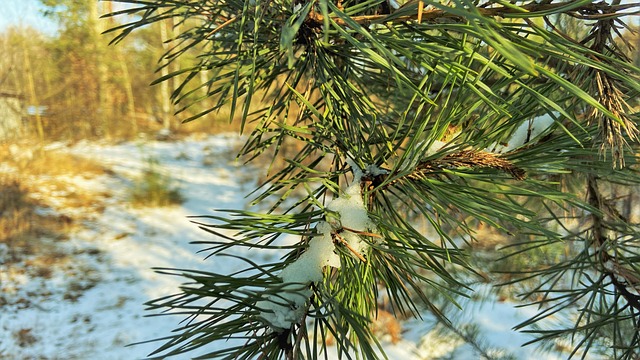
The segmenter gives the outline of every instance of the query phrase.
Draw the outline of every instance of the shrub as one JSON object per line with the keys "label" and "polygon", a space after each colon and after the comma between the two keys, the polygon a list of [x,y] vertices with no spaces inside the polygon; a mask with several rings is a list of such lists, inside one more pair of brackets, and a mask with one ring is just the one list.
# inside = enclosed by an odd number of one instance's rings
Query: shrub
{"label": "shrub", "polygon": [[167,175],[160,171],[159,167],[160,165],[158,160],[154,158],[148,158],[148,167],[144,171],[141,177],[135,182],[130,191],[130,200],[136,206],[144,206],[157,207],[173,205],[182,203],[184,199],[179,190],[173,183],[172,179]]}

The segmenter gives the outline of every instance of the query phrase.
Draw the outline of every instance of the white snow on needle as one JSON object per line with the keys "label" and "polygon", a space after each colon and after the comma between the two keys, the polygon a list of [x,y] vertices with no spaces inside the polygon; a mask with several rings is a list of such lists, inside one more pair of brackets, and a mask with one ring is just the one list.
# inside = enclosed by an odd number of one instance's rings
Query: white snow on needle
{"label": "white snow on needle", "polygon": [[493,144],[486,149],[486,151],[496,153],[504,153],[512,151],[536,139],[550,128],[555,122],[554,117],[558,117],[559,113],[553,113],[553,116],[547,114],[524,121],[514,132],[505,144]]}
{"label": "white snow on needle", "polygon": [[[282,280],[284,285],[283,290],[290,289],[294,291],[284,291],[266,296],[266,299],[257,303],[257,307],[261,309],[260,317],[275,331],[287,329],[293,324],[300,322],[306,313],[306,302],[312,293],[308,286],[312,283],[322,282],[325,267],[341,268],[340,256],[335,252],[336,246],[341,242],[334,243],[334,236],[342,238],[351,251],[361,254],[367,249],[368,245],[355,231],[368,232],[375,228],[369,217],[362,197],[361,182],[363,172],[352,159],[346,161],[351,167],[354,177],[351,183],[340,196],[332,200],[326,207],[329,212],[337,215],[338,219],[332,222],[322,221],[315,227],[318,234],[309,241],[309,245],[305,252],[297,259],[285,267],[279,276]],[[384,170],[369,165],[365,168],[379,173]]]}

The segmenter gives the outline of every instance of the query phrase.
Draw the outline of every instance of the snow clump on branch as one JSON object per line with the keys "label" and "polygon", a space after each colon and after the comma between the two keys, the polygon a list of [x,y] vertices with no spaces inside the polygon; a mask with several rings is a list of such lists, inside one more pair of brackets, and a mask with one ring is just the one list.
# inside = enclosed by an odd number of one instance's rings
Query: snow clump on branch
{"label": "snow clump on branch", "polygon": [[[344,244],[353,252],[361,254],[367,250],[368,244],[359,236],[357,232],[368,232],[376,228],[369,217],[363,199],[361,185],[363,171],[352,161],[348,158],[347,163],[351,166],[354,176],[352,183],[346,188],[340,197],[334,199],[326,206],[327,214],[326,221],[319,222],[316,227],[317,234],[309,242],[309,246],[299,258],[285,267],[279,275],[283,283],[282,291],[266,296],[266,299],[257,303],[257,308],[261,311],[259,317],[274,331],[279,332],[289,328],[294,324],[299,324],[306,312],[306,302],[312,296],[311,284],[322,282],[323,278],[323,269],[326,267],[341,268],[341,261],[339,256],[335,251],[337,242],[335,238],[344,239]],[[370,164],[365,170],[369,173],[384,171]]]}
{"label": "snow clump on branch", "polygon": [[554,117],[558,118],[559,114],[554,112],[552,116],[547,114],[524,121],[514,132],[505,144],[494,144],[488,147],[487,151],[499,154],[506,153],[525,145],[545,133],[555,122]]}

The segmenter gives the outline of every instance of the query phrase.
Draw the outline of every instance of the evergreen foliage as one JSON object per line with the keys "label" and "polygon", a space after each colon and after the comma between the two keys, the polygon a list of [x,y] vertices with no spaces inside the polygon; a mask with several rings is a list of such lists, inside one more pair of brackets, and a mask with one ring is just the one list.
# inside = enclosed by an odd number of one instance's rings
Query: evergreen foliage
{"label": "evergreen foliage", "polygon": [[[211,256],[235,256],[245,267],[231,273],[183,269],[159,269],[187,279],[179,294],[151,301],[148,307],[188,317],[152,356],[178,355],[220,341],[230,341],[204,357],[287,359],[324,357],[328,336],[335,338],[335,347],[342,358],[377,358],[381,349],[369,326],[383,300],[397,316],[417,316],[426,309],[439,317],[445,327],[453,328],[442,308],[469,294],[474,283],[489,281],[519,295],[512,300],[535,307],[537,314],[517,327],[535,335],[535,343],[566,338],[576,355],[602,352],[613,358],[636,359],[640,345],[640,281],[638,216],[630,200],[640,181],[636,153],[640,71],[627,56],[624,15],[637,14],[640,5],[585,0],[513,1],[409,1],[401,6],[385,0],[303,1],[279,0],[113,0],[127,5],[112,16],[122,15],[130,22],[112,29],[117,42],[140,27],[172,17],[181,27],[177,46],[163,56],[171,61],[196,48],[201,53],[195,66],[164,75],[158,82],[182,78],[172,97],[181,110],[193,105],[193,94],[204,90],[214,105],[185,122],[229,106],[232,118],[239,114],[248,140],[239,155],[254,161],[266,153],[285,160],[253,194],[255,204],[269,204],[263,213],[231,210],[195,219],[202,229],[215,235],[201,242]],[[488,240],[479,231],[504,239],[499,261],[492,262],[496,272],[485,275],[474,247]],[[282,259],[268,263],[254,262],[257,252],[282,253]],[[198,85],[201,71],[208,71],[208,80]],[[297,235],[297,243],[286,242],[284,235]]]}

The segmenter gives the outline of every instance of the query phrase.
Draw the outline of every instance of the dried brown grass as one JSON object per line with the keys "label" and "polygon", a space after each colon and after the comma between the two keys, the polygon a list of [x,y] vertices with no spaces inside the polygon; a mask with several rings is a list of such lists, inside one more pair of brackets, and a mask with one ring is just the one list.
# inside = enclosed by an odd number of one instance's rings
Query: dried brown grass
{"label": "dried brown grass", "polygon": [[38,175],[48,175],[52,176],[67,175],[102,174],[106,172],[105,168],[95,162],[88,159],[60,151],[52,150],[45,150],[42,146],[26,143],[0,144],[0,162],[15,169],[15,173],[21,176]]}
{"label": "dried brown grass", "polygon": [[74,220],[64,215],[44,215],[36,210],[44,205],[31,198],[27,189],[18,179],[11,175],[0,175],[0,224],[0,243],[6,245],[7,254],[4,260],[5,264],[15,263],[23,260],[28,257],[36,256],[31,260],[40,263],[50,263],[61,256],[55,252],[55,242],[66,238],[66,234],[74,224]]}
{"label": "dried brown grass", "polygon": [[36,276],[47,277],[51,273],[47,270],[52,264],[66,261],[66,256],[56,251],[56,242],[65,240],[69,232],[76,227],[79,222],[71,217],[53,212],[40,211],[50,206],[51,200],[55,196],[58,203],[66,207],[96,207],[100,205],[95,193],[74,188],[62,176],[92,176],[103,174],[108,171],[93,161],[59,151],[48,151],[28,143],[14,144],[0,144],[0,218],[0,244],[4,244],[7,252],[3,261],[7,264],[22,262],[28,259],[30,268]]}

